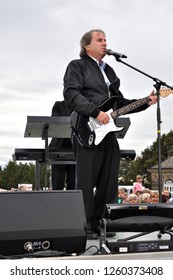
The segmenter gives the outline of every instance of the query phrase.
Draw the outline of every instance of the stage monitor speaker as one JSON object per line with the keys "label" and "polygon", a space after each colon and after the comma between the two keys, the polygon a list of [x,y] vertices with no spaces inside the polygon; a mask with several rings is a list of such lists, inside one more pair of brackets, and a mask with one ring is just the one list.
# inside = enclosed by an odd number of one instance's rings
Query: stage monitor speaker
{"label": "stage monitor speaker", "polygon": [[80,253],[85,250],[86,242],[86,229],[87,227],[82,192],[77,190],[75,191],[48,191],[22,192],[6,192],[0,193],[0,256],[20,255],[29,252],[35,252],[48,250],[53,251],[64,252],[68,254],[75,253]]}
{"label": "stage monitor speaker", "polygon": [[108,218],[112,220],[135,216],[158,216],[168,218],[173,218],[173,204],[171,203],[162,203],[154,204],[148,203],[150,204],[145,203],[139,204],[119,204],[113,203],[115,204],[107,204],[106,207],[105,211],[104,218]]}

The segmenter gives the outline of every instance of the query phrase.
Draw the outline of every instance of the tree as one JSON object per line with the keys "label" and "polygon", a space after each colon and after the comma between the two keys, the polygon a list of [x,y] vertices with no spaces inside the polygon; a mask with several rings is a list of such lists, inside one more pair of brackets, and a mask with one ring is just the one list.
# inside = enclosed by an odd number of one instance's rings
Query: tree
{"label": "tree", "polygon": [[[120,170],[120,174],[121,178],[123,175],[123,181],[128,183],[126,184],[131,184],[131,182],[136,180],[136,176],[137,174],[141,174],[144,180],[144,186],[149,187],[150,187],[151,178],[150,174],[146,171],[154,165],[158,164],[158,142],[156,139],[151,146],[146,148],[145,150],[141,152],[141,156],[137,156],[137,157],[134,161],[129,164],[124,165],[121,164]],[[173,132],[172,130],[167,134],[163,134],[161,137],[161,160],[163,161],[165,160],[169,157],[173,155]],[[124,167],[124,172],[123,170]]]}
{"label": "tree", "polygon": [[[18,188],[18,184],[32,184],[35,189],[35,165],[32,163],[18,163],[11,161],[9,161],[9,162],[5,167],[4,169],[0,171],[0,188],[6,189],[9,190],[12,188]],[[44,164],[41,168],[40,181],[41,188],[48,187],[49,183],[50,173],[50,168],[45,165]]]}

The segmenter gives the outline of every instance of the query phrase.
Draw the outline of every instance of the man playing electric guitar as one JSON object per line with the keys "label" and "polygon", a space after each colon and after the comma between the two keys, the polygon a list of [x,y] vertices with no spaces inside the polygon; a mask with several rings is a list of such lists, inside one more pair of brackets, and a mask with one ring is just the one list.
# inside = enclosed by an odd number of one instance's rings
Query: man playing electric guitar
{"label": "man playing electric guitar", "polygon": [[[82,190],[88,225],[88,229],[97,230],[97,226],[104,213],[105,204],[117,202],[118,196],[118,177],[120,158],[119,146],[116,137],[110,130],[104,135],[99,143],[95,143],[95,127],[108,124],[111,119],[111,115],[107,111],[112,108],[115,112],[115,119],[117,114],[121,114],[121,109],[126,106],[132,106],[132,109],[126,108],[125,113],[131,112],[132,113],[141,111],[146,109],[151,105],[157,103],[157,99],[153,91],[147,98],[146,102],[138,104],[138,106],[131,105],[138,100],[127,100],[122,94],[119,89],[120,85],[120,81],[113,69],[102,60],[106,54],[107,47],[106,36],[102,30],[95,29],[88,32],[83,35],[80,42],[81,49],[80,52],[80,59],[76,59],[70,62],[66,70],[64,77],[64,97],[71,110],[75,112],[73,116],[73,122],[75,118],[74,131],[74,142],[76,153],[77,167],[76,184],[76,188]],[[84,138],[87,145],[82,143],[83,135],[87,135]],[[106,108],[101,108],[104,103]]]}

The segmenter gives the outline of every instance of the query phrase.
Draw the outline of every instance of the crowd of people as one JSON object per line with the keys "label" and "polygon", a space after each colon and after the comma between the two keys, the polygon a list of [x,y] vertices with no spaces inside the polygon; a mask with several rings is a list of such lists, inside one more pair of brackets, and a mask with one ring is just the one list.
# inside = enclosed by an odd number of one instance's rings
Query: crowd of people
{"label": "crowd of people", "polygon": [[[145,188],[142,184],[142,176],[138,175],[136,177],[136,182],[135,182],[133,187],[128,194],[127,189],[123,187],[119,188],[118,195],[119,200],[117,201],[120,203],[127,203],[131,204],[142,203],[159,203],[159,191],[155,190],[151,190],[147,188]],[[173,201],[171,197],[171,194],[168,189],[164,188],[163,187],[161,198],[161,203],[172,203]]]}

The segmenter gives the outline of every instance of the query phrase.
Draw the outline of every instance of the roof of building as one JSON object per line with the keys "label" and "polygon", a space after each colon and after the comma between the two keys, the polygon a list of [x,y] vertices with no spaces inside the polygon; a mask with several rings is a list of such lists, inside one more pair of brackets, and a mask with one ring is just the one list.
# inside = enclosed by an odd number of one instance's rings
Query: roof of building
{"label": "roof of building", "polygon": [[[170,157],[161,163],[162,164],[162,168],[173,168],[173,156]],[[158,168],[158,165],[156,165],[151,168],[151,169]]]}

